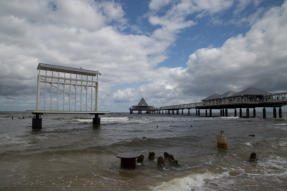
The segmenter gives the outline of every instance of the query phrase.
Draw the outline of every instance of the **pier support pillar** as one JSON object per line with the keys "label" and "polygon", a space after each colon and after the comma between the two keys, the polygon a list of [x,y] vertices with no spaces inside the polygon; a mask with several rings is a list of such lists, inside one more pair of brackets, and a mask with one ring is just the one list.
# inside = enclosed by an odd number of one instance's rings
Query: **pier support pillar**
{"label": "pier support pillar", "polygon": [[228,109],[225,109],[225,116],[228,117]]}
{"label": "pier support pillar", "polygon": [[174,115],[174,110],[172,110],[172,114]]}
{"label": "pier support pillar", "polygon": [[205,111],[205,117],[207,117],[207,108]]}
{"label": "pier support pillar", "polygon": [[257,109],[253,108],[253,118],[257,117],[256,116],[256,110]]}
{"label": "pier support pillar", "polygon": [[249,108],[246,108],[246,118],[249,118]]}
{"label": "pier support pillar", "polygon": [[198,110],[198,115],[200,118],[201,114],[199,113],[201,113],[199,108]]}
{"label": "pier support pillar", "polygon": [[224,116],[224,109],[219,110],[221,111],[221,116]]}
{"label": "pier support pillar", "polygon": [[241,119],[242,117],[242,108],[239,109],[239,115]]}
{"label": "pier support pillar", "polygon": [[94,128],[98,128],[100,125],[100,119],[98,114],[95,114],[95,115],[93,119],[93,126]]}
{"label": "pier support pillar", "polygon": [[130,114],[133,114],[133,110],[130,110]]}
{"label": "pier support pillar", "polygon": [[273,107],[273,118],[276,118],[277,114],[276,113],[276,107]]}
{"label": "pier support pillar", "polygon": [[168,115],[170,115],[170,110],[168,110]]}
{"label": "pier support pillar", "polygon": [[279,118],[282,118],[282,109],[283,108],[279,107]]}
{"label": "pier support pillar", "polygon": [[209,112],[209,116],[212,117],[212,109],[210,109]]}
{"label": "pier support pillar", "polygon": [[33,130],[37,130],[42,129],[42,119],[40,114],[38,113],[36,113],[32,119],[32,128]]}
{"label": "pier support pillar", "polygon": [[179,115],[179,108],[177,111],[177,115]]}
{"label": "pier support pillar", "polygon": [[184,113],[184,109],[182,109],[182,116]]}
{"label": "pier support pillar", "polygon": [[263,117],[263,119],[266,119],[266,110],[264,106],[262,111]]}
{"label": "pier support pillar", "polygon": [[234,112],[234,117],[238,116],[237,115],[237,111],[235,107]]}
{"label": "pier support pillar", "polygon": [[188,115],[190,115],[190,109],[188,109]]}

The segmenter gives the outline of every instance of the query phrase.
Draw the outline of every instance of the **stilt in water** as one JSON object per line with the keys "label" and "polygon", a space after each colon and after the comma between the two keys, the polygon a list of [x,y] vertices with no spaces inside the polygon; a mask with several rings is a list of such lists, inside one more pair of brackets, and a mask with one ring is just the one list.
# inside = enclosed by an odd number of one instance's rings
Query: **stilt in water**
{"label": "stilt in water", "polygon": [[264,119],[266,119],[266,110],[264,106],[262,110],[263,118]]}
{"label": "stilt in water", "polygon": [[94,118],[93,119],[93,127],[95,128],[99,128],[100,124],[100,119],[98,114],[95,114]]}
{"label": "stilt in water", "polygon": [[276,111],[276,107],[273,107],[273,118],[276,118],[276,114],[277,116]]}

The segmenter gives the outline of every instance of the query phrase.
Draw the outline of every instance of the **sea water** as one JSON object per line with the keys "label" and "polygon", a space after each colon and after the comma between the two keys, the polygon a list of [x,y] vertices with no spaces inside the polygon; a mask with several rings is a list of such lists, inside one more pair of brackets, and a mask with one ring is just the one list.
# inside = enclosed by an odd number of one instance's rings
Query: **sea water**
{"label": "sea water", "polygon": [[[101,116],[101,126],[97,130],[92,127],[92,116],[86,115],[43,115],[43,130],[32,131],[31,124],[32,113],[4,113],[0,114],[0,190],[7,190],[287,190],[287,120],[281,120],[254,118],[245,119],[230,117],[214,117],[210,118],[176,115],[142,115],[122,113],[117,113]],[[124,152],[136,152],[145,155],[144,163],[133,170],[120,169],[120,161],[115,155]],[[164,169],[158,169],[155,161],[148,161],[148,154],[152,150],[158,157],[165,152],[172,154],[178,162],[179,166],[173,166],[167,163]],[[216,148],[216,136],[222,129],[227,138],[228,146],[227,150],[221,150]],[[248,159],[251,152],[257,152],[258,161],[250,163]],[[251,138],[252,133],[256,136]]]}

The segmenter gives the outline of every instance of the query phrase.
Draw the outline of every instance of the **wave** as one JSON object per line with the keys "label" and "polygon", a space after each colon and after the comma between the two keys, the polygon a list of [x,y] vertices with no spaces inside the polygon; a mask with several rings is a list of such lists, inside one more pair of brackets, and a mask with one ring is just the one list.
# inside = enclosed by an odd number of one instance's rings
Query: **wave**
{"label": "wave", "polygon": [[273,155],[264,161],[257,162],[259,163],[257,164],[262,167],[263,170],[265,175],[270,176],[276,175],[277,176],[286,176],[287,174],[287,160],[279,156],[275,156]]}
{"label": "wave", "polygon": [[218,179],[219,179],[225,176],[229,176],[227,172],[221,173],[218,174],[209,172],[204,172],[206,173],[197,173],[191,174],[187,176],[179,178],[176,178],[166,182],[164,182],[156,186],[151,187],[151,190],[170,191],[181,191],[200,190],[207,190],[203,188],[205,187],[204,186],[209,180]]}
{"label": "wave", "polygon": [[[105,124],[112,123],[124,123],[129,122],[129,118],[127,117],[101,117],[101,123]],[[90,123],[94,120],[92,119],[84,119],[80,118],[82,119],[73,119],[76,121],[82,123]]]}

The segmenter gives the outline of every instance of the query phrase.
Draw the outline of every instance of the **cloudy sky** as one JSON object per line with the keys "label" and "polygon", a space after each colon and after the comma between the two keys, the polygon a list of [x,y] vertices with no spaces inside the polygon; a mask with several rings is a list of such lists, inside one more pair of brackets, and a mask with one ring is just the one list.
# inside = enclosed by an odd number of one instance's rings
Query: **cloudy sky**
{"label": "cloudy sky", "polygon": [[112,1],[74,0],[48,0],[44,1],[32,0],[19,1],[15,0],[4,1],[0,2],[0,110],[23,110],[35,108],[36,83],[36,68],[39,62],[97,70],[102,73],[100,80],[99,106],[101,110],[117,111],[128,111],[129,106],[137,103],[141,97],[145,97],[149,104],[159,106],[182,103],[195,102],[215,92],[222,93],[228,90],[236,91],[251,86],[264,89],[270,91],[287,90],[287,2],[279,0],[202,0],[198,1],[190,0],[116,0]]}

